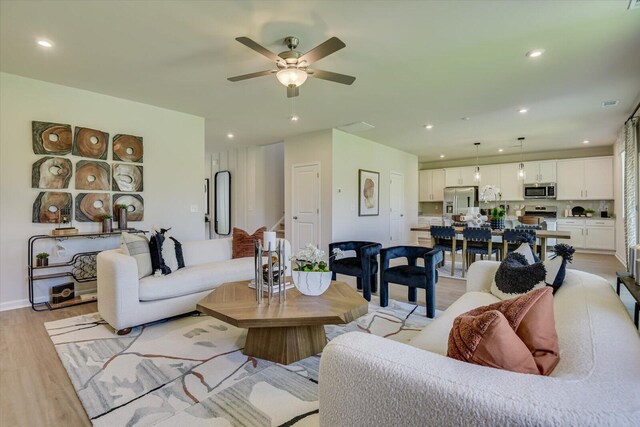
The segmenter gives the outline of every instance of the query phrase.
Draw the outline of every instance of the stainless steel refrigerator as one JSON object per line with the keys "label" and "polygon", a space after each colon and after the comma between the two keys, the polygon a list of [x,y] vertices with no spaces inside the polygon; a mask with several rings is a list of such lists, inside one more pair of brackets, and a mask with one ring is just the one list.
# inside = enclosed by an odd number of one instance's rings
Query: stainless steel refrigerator
{"label": "stainless steel refrigerator", "polygon": [[467,214],[468,208],[473,207],[478,207],[478,187],[448,187],[444,189],[444,204],[443,208],[444,218],[451,220],[452,215],[463,214]]}

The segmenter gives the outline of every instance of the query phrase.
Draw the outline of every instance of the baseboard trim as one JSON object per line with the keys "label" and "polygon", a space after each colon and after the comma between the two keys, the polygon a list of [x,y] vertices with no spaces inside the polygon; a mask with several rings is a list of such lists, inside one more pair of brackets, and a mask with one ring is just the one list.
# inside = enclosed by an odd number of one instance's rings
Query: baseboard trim
{"label": "baseboard trim", "polygon": [[17,300],[0,303],[0,312],[12,310],[26,307],[30,307],[30,303],[28,299],[25,299],[21,300]]}
{"label": "baseboard trim", "polygon": [[627,264],[626,259],[625,261],[622,257],[621,258],[617,252],[615,255],[616,259],[618,259],[625,268],[627,268]]}

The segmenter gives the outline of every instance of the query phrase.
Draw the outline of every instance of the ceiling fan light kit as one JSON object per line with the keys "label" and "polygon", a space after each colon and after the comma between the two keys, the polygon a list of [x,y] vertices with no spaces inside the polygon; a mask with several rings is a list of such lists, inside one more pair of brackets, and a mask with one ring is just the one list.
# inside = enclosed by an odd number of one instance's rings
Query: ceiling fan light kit
{"label": "ceiling fan light kit", "polygon": [[280,83],[287,88],[287,96],[291,98],[299,95],[299,87],[306,81],[309,76],[342,84],[350,85],[355,81],[355,77],[316,69],[312,70],[307,68],[311,64],[347,46],[339,38],[333,37],[304,54],[296,51],[299,41],[297,37],[289,36],[284,39],[284,44],[290,49],[279,54],[270,51],[247,37],[237,37],[237,41],[275,62],[276,69],[262,71],[228,78],[229,81],[234,82],[274,74]]}

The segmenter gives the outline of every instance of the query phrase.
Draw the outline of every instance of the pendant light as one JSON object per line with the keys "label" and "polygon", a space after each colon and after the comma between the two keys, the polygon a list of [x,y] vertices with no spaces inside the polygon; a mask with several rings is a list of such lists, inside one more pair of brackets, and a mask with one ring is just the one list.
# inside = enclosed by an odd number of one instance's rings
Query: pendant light
{"label": "pendant light", "polygon": [[479,183],[481,179],[481,176],[479,164],[479,147],[481,143],[479,142],[473,143],[476,147],[476,164],[474,176],[474,182]]}
{"label": "pendant light", "polygon": [[520,147],[521,157],[517,172],[517,179],[521,181],[524,181],[526,177],[526,173],[525,168],[523,161],[523,143],[525,138],[523,137],[519,137],[518,140],[520,143]]}

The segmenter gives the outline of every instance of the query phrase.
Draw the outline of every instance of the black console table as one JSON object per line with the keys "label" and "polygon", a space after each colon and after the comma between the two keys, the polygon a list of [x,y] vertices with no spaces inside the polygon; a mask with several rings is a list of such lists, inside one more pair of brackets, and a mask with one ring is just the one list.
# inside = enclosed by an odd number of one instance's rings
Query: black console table
{"label": "black console table", "polygon": [[[96,301],[95,295],[87,297],[78,296],[74,294],[73,298],[57,303],[51,301],[35,302],[34,291],[34,282],[38,280],[69,277],[75,282],[80,283],[95,281],[97,276],[96,257],[100,251],[80,252],[73,254],[69,261],[41,266],[34,265],[34,246],[36,242],[45,239],[51,239],[60,241],[70,239],[95,239],[106,238],[119,235],[124,231],[134,234],[143,233],[145,231],[134,229],[127,230],[115,230],[109,233],[91,232],[63,235],[54,235],[50,234],[30,236],[28,243],[28,276],[29,300],[34,311],[54,310],[70,306]],[[36,272],[42,272],[47,269],[65,270],[47,274],[36,274]]]}
{"label": "black console table", "polygon": [[628,290],[635,300],[634,315],[634,323],[636,327],[638,327],[640,318],[640,286],[635,283],[635,278],[626,272],[616,272],[617,280],[616,291],[619,296],[621,289],[621,284],[623,284]]}

